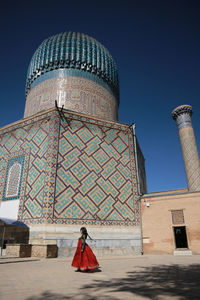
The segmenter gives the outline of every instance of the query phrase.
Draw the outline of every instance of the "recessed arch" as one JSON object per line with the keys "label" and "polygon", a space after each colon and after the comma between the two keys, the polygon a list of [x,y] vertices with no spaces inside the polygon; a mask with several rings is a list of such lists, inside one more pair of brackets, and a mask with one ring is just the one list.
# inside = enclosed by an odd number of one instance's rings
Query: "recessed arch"
{"label": "recessed arch", "polygon": [[19,162],[15,162],[12,166],[11,165],[8,171],[7,183],[6,190],[6,197],[15,197],[18,195],[19,191],[21,175],[22,170],[22,166]]}

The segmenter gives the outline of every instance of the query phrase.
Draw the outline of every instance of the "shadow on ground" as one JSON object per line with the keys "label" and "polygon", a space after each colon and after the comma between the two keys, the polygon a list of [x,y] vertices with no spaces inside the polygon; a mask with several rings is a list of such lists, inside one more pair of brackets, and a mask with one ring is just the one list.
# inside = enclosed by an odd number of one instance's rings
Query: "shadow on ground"
{"label": "shadow on ground", "polygon": [[156,300],[165,299],[173,299],[174,296],[176,299],[185,300],[195,300],[200,299],[200,264],[193,264],[188,266],[173,265],[167,266],[165,265],[161,266],[145,267],[140,268],[140,271],[133,272],[127,272],[127,277],[123,278],[119,278],[108,281],[101,281],[97,280],[91,285],[86,285],[81,288],[92,291],[89,293],[91,294],[97,290],[102,289],[102,291],[111,292],[128,292],[132,294],[141,296],[146,297],[150,299]]}
{"label": "shadow on ground", "polygon": [[118,300],[119,298],[118,299],[108,296],[93,296],[85,293],[81,294],[75,294],[67,296],[56,293],[52,293],[47,291],[38,296],[33,296],[26,299],[27,300],[67,300],[71,299],[76,300]]}
{"label": "shadow on ground", "polygon": [[46,292],[39,296],[26,298],[26,300],[66,300],[70,299],[79,300],[117,300],[113,295],[120,296],[120,292],[128,292],[133,297],[135,296],[146,297],[146,299],[159,300],[169,299],[184,300],[195,300],[200,299],[200,264],[193,264],[188,266],[179,265],[144,267],[140,267],[140,271],[136,266],[137,271],[128,272],[126,277],[107,280],[94,280],[92,284],[82,286],[78,294],[68,295],[62,295]]}

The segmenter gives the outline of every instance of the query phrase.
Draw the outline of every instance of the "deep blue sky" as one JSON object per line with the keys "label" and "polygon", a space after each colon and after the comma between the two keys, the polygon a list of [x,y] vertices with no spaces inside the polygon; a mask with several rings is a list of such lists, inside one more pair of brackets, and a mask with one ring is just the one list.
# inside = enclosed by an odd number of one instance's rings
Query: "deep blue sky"
{"label": "deep blue sky", "polygon": [[22,118],[25,104],[24,90],[27,70],[29,62],[35,50],[46,37],[65,31],[77,31],[85,33],[95,38],[108,48],[118,65],[120,81],[120,95],[119,121],[126,123],[136,123],[136,131],[139,142],[146,160],[146,168],[148,188],[149,192],[187,187],[186,182],[182,157],[176,125],[171,116],[171,111],[177,106],[183,104],[192,104],[194,111],[193,124],[197,139],[198,148],[200,145],[199,131],[200,127],[200,58],[200,2],[191,0],[186,1],[154,0],[92,1],[83,0],[69,1],[52,0],[19,1],[4,1],[0,9],[0,66],[1,70],[0,99],[0,127]]}

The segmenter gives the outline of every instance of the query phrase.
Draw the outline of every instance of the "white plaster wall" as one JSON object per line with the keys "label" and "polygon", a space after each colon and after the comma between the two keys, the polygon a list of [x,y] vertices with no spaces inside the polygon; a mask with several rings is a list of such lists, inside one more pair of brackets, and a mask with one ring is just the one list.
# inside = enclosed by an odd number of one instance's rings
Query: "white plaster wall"
{"label": "white plaster wall", "polygon": [[0,218],[3,218],[13,220],[17,220],[18,213],[19,207],[19,200],[12,200],[8,201],[2,201],[0,204]]}

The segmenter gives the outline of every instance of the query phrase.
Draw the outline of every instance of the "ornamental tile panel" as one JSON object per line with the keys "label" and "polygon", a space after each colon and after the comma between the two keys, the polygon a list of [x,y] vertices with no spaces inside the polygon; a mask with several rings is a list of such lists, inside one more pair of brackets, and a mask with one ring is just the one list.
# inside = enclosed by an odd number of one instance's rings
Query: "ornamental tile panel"
{"label": "ornamental tile panel", "polygon": [[1,198],[6,182],[6,168],[8,159],[24,155],[24,167],[20,193],[19,220],[27,224],[58,224],[112,226],[136,226],[140,222],[137,198],[137,184],[136,180],[134,148],[132,132],[127,126],[120,125],[88,118],[65,111],[68,122],[60,119],[58,112],[54,111],[25,121],[0,131],[0,170],[1,174],[0,183],[0,194]]}
{"label": "ornamental tile panel", "polygon": [[74,198],[72,198],[75,194],[74,190],[70,187],[65,191],[60,192],[57,198],[55,205],[55,210],[59,212],[59,214],[63,214],[64,211],[68,209],[69,205],[72,203],[73,199]]}
{"label": "ornamental tile panel", "polygon": [[104,150],[103,151],[101,147],[100,149],[95,152],[93,156],[95,159],[98,165],[99,163],[102,167],[109,159],[109,156],[106,154]]}
{"label": "ornamental tile panel", "polygon": [[64,211],[62,216],[63,216],[64,220],[65,219],[71,218],[80,219],[84,217],[84,210],[81,209],[77,203],[73,201],[71,205],[67,208],[68,209]]}
{"label": "ornamental tile panel", "polygon": [[104,179],[108,179],[115,171],[116,166],[117,168],[118,162],[113,158],[111,158],[103,167],[103,169],[101,173]]}
{"label": "ornamental tile panel", "polygon": [[121,156],[112,145],[105,142],[101,144],[101,146],[103,150],[107,153],[110,153],[111,157],[114,157],[116,160],[117,162],[120,158],[121,160]]}
{"label": "ornamental tile panel", "polygon": [[77,120],[71,115],[72,119],[67,126],[65,120],[61,121],[58,156],[58,162],[56,182],[55,204],[54,202],[52,223],[61,224],[87,225],[124,226],[135,226],[139,224],[139,213],[137,199],[137,187],[135,167],[135,162],[133,138],[131,128],[123,127],[96,120],[92,120],[85,118]]}
{"label": "ornamental tile panel", "polygon": [[84,144],[79,136],[80,135],[73,134],[73,132],[66,131],[65,134],[64,134],[67,141],[71,141],[70,142],[73,147],[77,147],[79,149],[83,149],[85,146],[85,144]]}
{"label": "ornamental tile panel", "polygon": [[82,162],[78,161],[75,165],[73,165],[71,169],[72,173],[77,177],[75,178],[79,178],[79,181],[82,181],[88,174],[90,172]]}
{"label": "ornamental tile panel", "polygon": [[88,176],[84,178],[85,179],[81,181],[81,185],[80,190],[83,195],[85,195],[89,193],[96,184],[96,179],[98,178],[96,174],[93,172],[91,172]]}
{"label": "ornamental tile panel", "polygon": [[[127,181],[121,190],[120,195],[119,193],[118,199],[123,203],[129,199],[132,191],[132,187],[130,181]],[[131,201],[133,201],[132,199],[131,197]]]}
{"label": "ornamental tile panel", "polygon": [[[18,218],[21,221],[28,224],[31,223],[41,223],[43,219],[41,219],[44,208],[44,193],[45,189],[49,190],[49,185],[51,181],[48,176],[52,177],[48,170],[48,148],[52,148],[53,134],[55,135],[53,130],[50,131],[50,127],[52,112],[41,116],[33,118],[9,127],[0,131],[0,170],[1,174],[0,183],[0,199],[2,199],[2,191],[6,184],[6,175],[4,171],[6,164],[12,159],[17,160],[19,157],[24,156],[24,162],[22,178],[20,184],[20,194],[18,198],[20,199]],[[52,161],[56,160],[52,156]],[[45,180],[49,180],[47,184]],[[50,199],[50,193],[48,197]],[[55,178],[54,183],[55,185]]]}
{"label": "ornamental tile panel", "polygon": [[117,189],[116,189],[112,183],[113,182],[111,182],[108,180],[106,180],[102,177],[100,177],[97,181],[98,186],[100,186],[104,192],[108,195],[109,194],[114,196],[115,198],[119,193]]}
{"label": "ornamental tile panel", "polygon": [[81,193],[78,193],[74,198],[74,199],[79,206],[80,207],[83,209],[86,214],[87,215],[83,216],[84,219],[88,218],[87,217],[88,212],[91,216],[97,213],[99,209],[98,208],[91,200],[91,198],[87,197],[83,197]]}
{"label": "ornamental tile panel", "polygon": [[[66,171],[79,161],[79,158],[78,158],[81,153],[77,148],[73,148],[67,155],[67,159],[64,159],[63,164],[62,163],[64,170],[65,171]],[[62,150],[61,149],[62,156],[65,157],[66,157],[66,149]]]}
{"label": "ornamental tile panel", "polygon": [[100,144],[101,140],[100,141],[99,137],[95,136],[93,139],[88,142],[86,146],[85,151],[89,156],[93,154],[94,152],[98,151],[99,147],[97,146]]}
{"label": "ornamental tile panel", "polygon": [[127,147],[127,146],[123,141],[122,139],[118,138],[119,139],[115,139],[113,142],[113,145],[117,151],[118,153],[122,153]]}
{"label": "ornamental tile panel", "polygon": [[109,180],[113,183],[113,184],[118,191],[125,183],[125,180],[121,174],[117,171],[115,171],[112,176],[111,175]]}
{"label": "ornamental tile panel", "polygon": [[98,214],[96,215],[98,215],[100,219],[105,219],[105,218],[109,217],[109,216],[114,210],[114,209],[113,205],[115,204],[115,200],[110,196],[108,196],[105,201],[104,201],[100,204],[99,209],[100,210]]}
{"label": "ornamental tile panel", "polygon": [[102,186],[95,185],[95,186],[88,194],[88,195],[93,202],[98,205],[103,201],[104,201],[107,196]]}
{"label": "ornamental tile panel", "polygon": [[90,172],[94,171],[95,173],[99,173],[102,169],[100,165],[96,163],[96,161],[93,157],[89,156],[85,153],[84,153],[79,157],[81,161],[84,165],[86,165]]}

